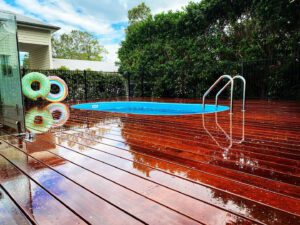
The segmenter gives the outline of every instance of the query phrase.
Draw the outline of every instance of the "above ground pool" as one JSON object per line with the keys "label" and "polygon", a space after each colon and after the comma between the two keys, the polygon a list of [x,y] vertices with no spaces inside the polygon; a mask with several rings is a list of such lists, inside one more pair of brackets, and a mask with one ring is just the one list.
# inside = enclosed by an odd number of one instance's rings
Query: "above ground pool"
{"label": "above ground pool", "polygon": [[230,107],[218,105],[220,106],[210,105],[206,104],[204,112],[202,109],[202,104],[173,103],[148,102],[143,102],[129,101],[125,102],[123,101],[121,102],[101,102],[89,103],[74,105],[71,107],[75,109],[88,110],[101,111],[119,113],[133,114],[154,115],[179,115],[200,114],[217,112],[226,111]]}

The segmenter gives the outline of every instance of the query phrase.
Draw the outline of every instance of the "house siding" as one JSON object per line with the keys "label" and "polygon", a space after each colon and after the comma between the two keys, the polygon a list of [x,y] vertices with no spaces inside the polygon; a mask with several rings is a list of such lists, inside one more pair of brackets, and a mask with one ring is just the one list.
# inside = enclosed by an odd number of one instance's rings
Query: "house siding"
{"label": "house siding", "polygon": [[49,30],[40,29],[28,27],[18,26],[18,40],[20,48],[20,51],[24,51],[29,53],[30,69],[51,69],[52,67],[52,63],[51,40],[51,31]]}
{"label": "house siding", "polygon": [[67,59],[63,59],[53,58],[52,62],[53,64],[53,68],[56,69],[62,67],[60,66],[64,66],[71,70],[85,70],[89,69],[95,71],[115,72],[118,71],[118,67],[115,65],[114,61],[110,60],[100,61],[102,62],[96,61],[81,60]]}
{"label": "house siding", "polygon": [[43,47],[35,48],[35,49],[30,51],[29,53],[30,67],[32,69],[50,69],[51,67],[52,61],[50,47],[48,46],[41,46]]}

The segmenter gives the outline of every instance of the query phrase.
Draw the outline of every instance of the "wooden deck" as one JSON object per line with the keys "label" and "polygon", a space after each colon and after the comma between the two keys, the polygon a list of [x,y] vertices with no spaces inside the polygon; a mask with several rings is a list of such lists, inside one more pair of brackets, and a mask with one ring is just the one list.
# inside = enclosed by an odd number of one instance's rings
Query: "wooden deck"
{"label": "wooden deck", "polygon": [[[231,118],[227,111],[216,114],[177,116],[153,116],[116,114],[92,111],[70,110],[70,118],[62,127],[52,124],[31,143],[24,142],[23,138],[7,135],[0,137],[0,224],[116,224],[128,225],[133,224],[208,224],[213,225],[254,224],[295,225],[300,224],[300,102],[249,101],[244,115],[237,106]],[[62,116],[58,113],[54,113],[55,119]]]}

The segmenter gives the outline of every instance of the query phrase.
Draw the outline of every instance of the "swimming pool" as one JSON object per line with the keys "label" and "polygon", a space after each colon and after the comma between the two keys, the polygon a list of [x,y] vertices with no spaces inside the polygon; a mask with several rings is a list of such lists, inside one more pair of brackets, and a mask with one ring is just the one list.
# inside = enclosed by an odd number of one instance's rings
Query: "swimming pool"
{"label": "swimming pool", "polygon": [[214,105],[210,105],[206,104],[204,112],[202,109],[202,104],[173,103],[149,102],[127,101],[123,101],[121,102],[103,102],[87,103],[83,104],[73,105],[72,108],[76,109],[87,110],[102,111],[118,113],[132,114],[155,115],[164,115],[168,116],[173,115],[182,115],[197,114],[201,114],[217,112],[225,111],[229,109],[229,107],[220,105],[216,106]]}

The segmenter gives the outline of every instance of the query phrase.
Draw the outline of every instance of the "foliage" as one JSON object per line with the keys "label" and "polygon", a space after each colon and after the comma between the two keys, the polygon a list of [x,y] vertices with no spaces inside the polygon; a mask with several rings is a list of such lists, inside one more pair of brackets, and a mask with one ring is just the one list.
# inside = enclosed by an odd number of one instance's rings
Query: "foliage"
{"label": "foliage", "polygon": [[70,69],[66,66],[63,65],[58,68],[57,69],[57,70],[61,70],[66,71]]}
{"label": "foliage", "polygon": [[[252,97],[291,97],[280,91],[282,87],[286,87],[287,81],[295,73],[285,66],[291,66],[299,70],[299,61],[294,60],[298,57],[300,38],[300,2],[280,0],[276,1],[268,0],[259,0],[255,1],[245,0],[204,0],[199,3],[191,3],[182,11],[162,13],[154,16],[148,16],[142,20],[130,24],[126,31],[126,36],[119,51],[120,67],[120,72],[129,71],[138,91],[143,79],[146,95],[172,97],[200,97],[216,78],[222,74],[234,74],[243,72],[248,81],[248,86],[254,86],[248,90],[248,95]],[[299,87],[300,78],[295,78],[290,90],[296,92]],[[266,60],[258,64],[254,63],[262,59],[279,59],[281,65],[274,67],[273,63],[277,64],[276,60]]]}
{"label": "foliage", "polygon": [[101,46],[98,40],[90,33],[77,30],[73,30],[68,34],[66,33],[59,36],[52,36],[52,45],[53,57],[56,58],[71,59],[86,60],[97,61],[101,61],[103,58],[102,54],[107,53],[103,46]]}
{"label": "foliage", "polygon": [[30,64],[29,55],[27,54],[25,54],[23,59],[22,66],[23,68],[28,69],[30,68]]}
{"label": "foliage", "polygon": [[143,1],[142,3],[128,11],[128,15],[129,23],[132,24],[142,21],[146,19],[151,16],[151,10],[148,6],[147,7]]}
{"label": "foliage", "polygon": [[[69,94],[67,100],[85,100],[85,98],[94,100],[96,99],[112,97],[120,97],[126,95],[126,82],[122,76],[118,73],[107,72],[89,71],[85,71],[73,70],[75,71],[67,70],[42,70],[36,71],[34,72],[40,72],[48,76],[58,76],[64,80],[68,86]],[[34,71],[26,70],[25,73],[26,74]]]}

